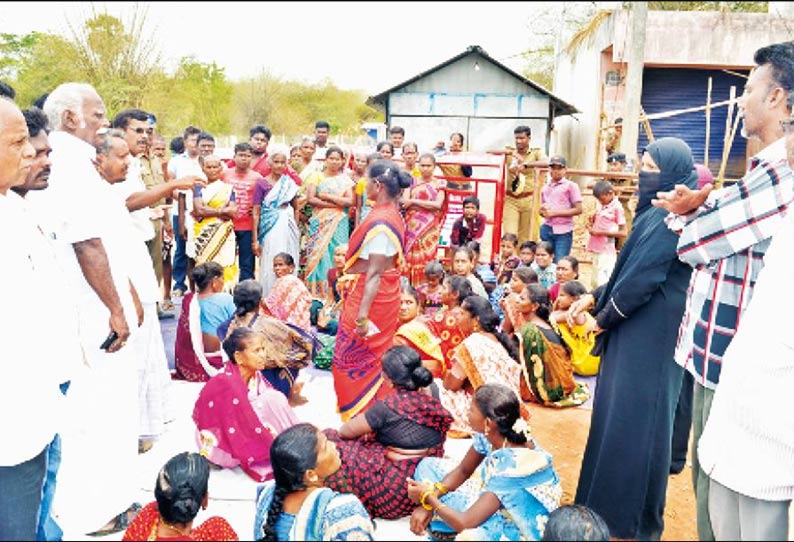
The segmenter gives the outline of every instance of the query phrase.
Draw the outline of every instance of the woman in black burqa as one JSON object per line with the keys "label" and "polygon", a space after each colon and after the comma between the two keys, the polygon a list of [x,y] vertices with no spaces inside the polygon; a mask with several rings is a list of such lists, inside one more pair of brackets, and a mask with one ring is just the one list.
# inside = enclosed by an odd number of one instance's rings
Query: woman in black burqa
{"label": "woman in black burqa", "polygon": [[697,181],[691,150],[685,142],[677,138],[660,138],[646,148],[639,177],[639,196],[634,225],[604,292],[596,307],[596,324],[604,331],[598,336],[594,352],[600,351],[601,361],[589,434],[582,465],[575,502],[590,507],[605,519],[613,537],[646,540],[660,540],[664,525],[663,517],[670,464],[673,421],[684,370],[674,361],[674,352],[692,268],[678,260],[677,252],[678,235],[665,224],[666,211],[651,205],[658,191],[670,191],[679,183],[695,188]]}

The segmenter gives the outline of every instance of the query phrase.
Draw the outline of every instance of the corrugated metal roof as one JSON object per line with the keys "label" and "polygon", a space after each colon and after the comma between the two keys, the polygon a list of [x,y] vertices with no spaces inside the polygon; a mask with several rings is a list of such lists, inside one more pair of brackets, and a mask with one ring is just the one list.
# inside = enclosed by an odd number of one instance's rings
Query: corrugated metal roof
{"label": "corrugated metal roof", "polygon": [[525,84],[531,87],[537,91],[548,96],[550,101],[554,107],[554,116],[571,115],[579,112],[574,106],[557,97],[540,85],[522,76],[488,55],[479,45],[472,45],[461,53],[436,66],[417,75],[412,78],[368,99],[367,104],[380,110],[385,112],[385,104],[389,94],[407,86],[414,82],[431,74],[469,55],[477,54]]}

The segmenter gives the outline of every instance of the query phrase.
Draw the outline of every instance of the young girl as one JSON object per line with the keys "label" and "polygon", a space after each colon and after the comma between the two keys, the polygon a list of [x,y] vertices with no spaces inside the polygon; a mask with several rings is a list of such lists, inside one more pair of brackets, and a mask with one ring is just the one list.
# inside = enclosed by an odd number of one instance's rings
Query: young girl
{"label": "young girl", "polygon": [[504,287],[509,288],[508,295],[503,298],[500,302],[500,306],[503,311],[505,316],[502,325],[502,329],[505,333],[518,332],[527,321],[520,309],[520,299],[521,293],[528,284],[538,284],[538,279],[537,275],[530,267],[522,267],[514,270],[510,282]]}
{"label": "young girl", "polygon": [[572,280],[561,285],[558,297],[554,303],[554,311],[551,316],[550,322],[553,328],[559,333],[571,352],[571,362],[575,373],[584,376],[590,376],[598,373],[600,357],[589,354],[595,343],[595,334],[587,333],[588,325],[595,320],[590,313],[584,311],[577,316],[573,326],[569,325],[566,317],[569,307],[583,295],[587,293],[586,287],[580,281]]}
{"label": "young girl", "polygon": [[425,282],[419,285],[416,289],[419,296],[420,305],[425,315],[432,317],[443,305],[441,296],[442,286],[441,282],[444,276],[443,266],[437,261],[432,261],[426,264],[424,273],[425,277]]}
{"label": "young girl", "polygon": [[453,270],[453,274],[467,279],[471,285],[474,293],[488,299],[488,295],[482,283],[477,277],[473,275],[473,271],[476,260],[473,251],[467,247],[459,247],[454,251],[452,266]]}
{"label": "young girl", "polygon": [[311,325],[310,318],[310,310],[312,303],[312,296],[303,282],[294,274],[295,264],[293,257],[286,253],[279,253],[273,259],[273,269],[276,277],[276,281],[270,293],[265,297],[264,302],[269,313],[273,316],[287,323],[306,331],[310,330]]}
{"label": "young girl", "polygon": [[538,284],[530,284],[521,292],[520,309],[527,321],[518,332],[523,378],[522,376],[521,395],[523,400],[537,403],[545,406],[566,407],[581,405],[590,397],[586,388],[574,381],[570,355],[561,338],[554,330],[549,322],[551,308],[547,289]]}
{"label": "young girl", "polygon": [[545,288],[550,288],[556,280],[556,264],[553,263],[554,257],[554,249],[552,243],[543,240],[536,245],[534,260],[530,267],[537,273],[540,284]]}

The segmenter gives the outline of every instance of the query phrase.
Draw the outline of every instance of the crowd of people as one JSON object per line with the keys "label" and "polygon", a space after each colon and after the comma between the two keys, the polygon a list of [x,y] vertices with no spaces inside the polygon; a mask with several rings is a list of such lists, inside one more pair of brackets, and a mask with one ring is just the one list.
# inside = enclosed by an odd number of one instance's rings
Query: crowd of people
{"label": "crowd of people", "polygon": [[[515,151],[508,159],[501,243],[489,260],[482,258],[480,243],[488,220],[471,182],[473,166],[441,160],[434,150],[424,152],[395,125],[373,153],[352,152],[330,143],[327,122],[291,148],[270,148],[271,130],[256,124],[228,161],[216,155],[214,137],[192,125],[170,143],[170,160],[152,112],[124,108],[109,122],[102,97],[86,83],[63,83],[22,111],[9,87],[0,101],[0,215],[6,259],[2,284],[4,341],[3,428],[10,437],[0,453],[0,540],[61,540],[63,532],[102,535],[125,531],[124,539],[236,540],[373,539],[373,518],[410,518],[410,531],[437,539],[658,539],[662,536],[668,476],[683,469],[690,426],[699,539],[785,539],[794,487],[794,433],[782,393],[769,394],[769,382],[794,385],[794,368],[784,320],[775,316],[775,288],[791,276],[789,206],[794,198],[794,42],[760,48],[740,102],[746,136],[761,142],[745,176],[734,185],[714,191],[707,170],[696,166],[688,143],[672,136],[654,140],[640,153],[638,193],[629,221],[610,181],[595,182],[596,211],[585,220],[593,267],[589,283],[579,279],[580,261],[572,255],[574,217],[583,213],[580,185],[566,178],[567,158],[531,148],[529,127],[514,128]],[[562,487],[552,459],[530,432],[530,404],[557,409],[584,405],[592,396],[582,377],[599,376],[574,505],[561,506]],[[135,456],[155,446],[172,416],[169,391],[172,379],[201,383],[193,411],[196,447],[170,459],[157,475],[153,503],[131,503]],[[193,525],[198,511],[207,507],[210,469],[238,467],[258,484],[254,530],[239,534],[221,517]],[[306,403],[300,372],[311,364],[331,372],[341,426],[323,429],[300,421],[293,408]],[[181,298],[174,352],[175,368],[169,371],[159,320],[175,317],[174,299]],[[439,243],[453,194],[462,204],[445,253]],[[471,446],[458,463],[443,457],[447,439],[471,438]],[[539,230],[530,232],[530,196],[541,193]],[[449,154],[463,152],[463,134],[451,134]],[[52,320],[45,337],[36,322],[45,314]],[[609,164],[625,163],[625,155],[614,153]]]}

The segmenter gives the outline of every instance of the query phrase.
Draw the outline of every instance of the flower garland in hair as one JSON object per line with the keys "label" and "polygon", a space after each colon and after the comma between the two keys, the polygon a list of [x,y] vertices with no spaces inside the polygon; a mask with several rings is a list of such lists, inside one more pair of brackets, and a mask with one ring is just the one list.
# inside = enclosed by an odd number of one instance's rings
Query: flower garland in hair
{"label": "flower garland in hair", "polygon": [[514,423],[511,428],[515,433],[519,434],[523,434],[527,440],[531,440],[531,429],[528,423],[523,418],[519,417]]}

